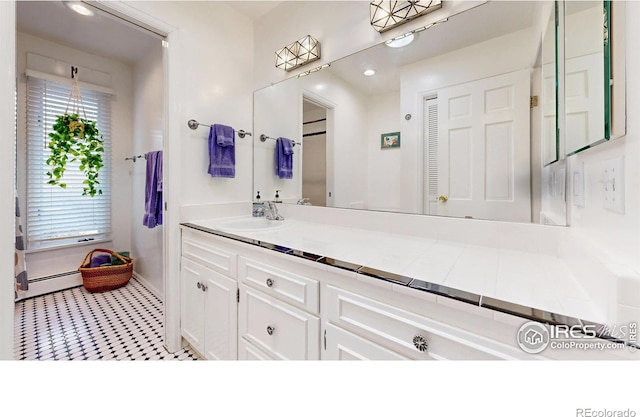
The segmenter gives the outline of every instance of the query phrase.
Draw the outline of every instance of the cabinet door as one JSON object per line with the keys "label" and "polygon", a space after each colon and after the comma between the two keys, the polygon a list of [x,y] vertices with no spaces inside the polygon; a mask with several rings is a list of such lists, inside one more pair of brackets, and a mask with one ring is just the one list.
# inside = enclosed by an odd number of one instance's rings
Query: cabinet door
{"label": "cabinet door", "polygon": [[240,284],[240,300],[238,317],[240,335],[253,344],[278,359],[301,360],[319,360],[319,318],[287,304],[261,292]]}
{"label": "cabinet door", "polygon": [[225,360],[237,360],[237,302],[236,298],[237,282],[214,271],[207,270],[204,288],[205,306],[204,316],[205,336],[205,355],[206,359]]}
{"label": "cabinet door", "polygon": [[202,266],[182,256],[181,264],[181,334],[194,349],[202,355],[204,351],[204,320],[205,316],[204,297],[202,289],[202,285],[207,279],[209,270]]}
{"label": "cabinet door", "polygon": [[406,360],[409,359],[368,340],[351,333],[329,323],[325,325],[325,353],[323,359],[334,360]]}

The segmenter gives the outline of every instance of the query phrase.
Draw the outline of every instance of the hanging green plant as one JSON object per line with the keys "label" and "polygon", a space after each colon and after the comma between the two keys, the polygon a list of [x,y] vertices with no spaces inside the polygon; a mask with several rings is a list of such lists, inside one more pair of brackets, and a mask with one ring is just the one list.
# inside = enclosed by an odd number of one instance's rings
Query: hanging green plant
{"label": "hanging green plant", "polygon": [[[49,133],[50,140],[48,147],[51,152],[46,162],[52,169],[46,173],[49,178],[48,184],[66,188],[67,184],[62,180],[69,162],[79,162],[79,168],[86,178],[83,182],[83,196],[88,195],[92,197],[102,194],[102,190],[98,188],[99,184],[99,171],[103,166],[102,155],[104,151],[103,141],[96,126],[96,122],[86,118],[76,77],[77,67],[71,67],[73,84],[65,114],[57,116],[56,121],[53,126],[53,132]],[[66,113],[71,103],[76,112],[71,114]],[[79,113],[81,108],[85,118],[80,118]]]}
{"label": "hanging green plant", "polygon": [[103,166],[102,152],[104,153],[103,141],[96,126],[96,122],[79,117],[79,114],[66,114],[58,116],[53,127],[53,132],[49,133],[50,141],[48,146],[52,153],[46,162],[52,169],[47,172],[49,179],[48,184],[67,188],[63,178],[68,162],[80,161],[79,169],[87,177],[83,182],[83,195],[93,196],[102,194],[102,190],[98,188],[99,182],[99,171]]}

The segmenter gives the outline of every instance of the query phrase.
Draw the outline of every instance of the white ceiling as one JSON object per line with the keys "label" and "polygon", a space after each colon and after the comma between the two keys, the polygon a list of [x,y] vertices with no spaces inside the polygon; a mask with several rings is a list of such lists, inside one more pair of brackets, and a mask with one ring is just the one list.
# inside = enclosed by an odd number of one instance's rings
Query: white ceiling
{"label": "white ceiling", "polygon": [[[160,40],[133,26],[99,12],[90,17],[77,14],[66,7],[62,1],[17,1],[17,31],[47,39],[99,55],[108,57],[131,64],[137,62],[146,52],[150,48],[160,46]],[[281,1],[251,1],[237,0],[220,2],[226,4],[253,20],[257,19],[281,3]]]}
{"label": "white ceiling", "polygon": [[17,31],[29,34],[60,43],[98,55],[104,56],[128,63],[133,64],[151,48],[160,46],[161,40],[118,20],[97,13],[93,16],[82,16],[70,10],[60,1],[17,1]]}

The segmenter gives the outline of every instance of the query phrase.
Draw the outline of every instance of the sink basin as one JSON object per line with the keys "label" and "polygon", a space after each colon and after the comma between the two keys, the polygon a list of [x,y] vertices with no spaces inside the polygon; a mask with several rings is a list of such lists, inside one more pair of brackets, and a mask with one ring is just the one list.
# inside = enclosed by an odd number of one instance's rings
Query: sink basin
{"label": "sink basin", "polygon": [[217,224],[216,228],[221,231],[230,233],[235,232],[248,232],[267,231],[278,230],[287,226],[286,221],[270,220],[258,217],[245,218],[231,219]]}

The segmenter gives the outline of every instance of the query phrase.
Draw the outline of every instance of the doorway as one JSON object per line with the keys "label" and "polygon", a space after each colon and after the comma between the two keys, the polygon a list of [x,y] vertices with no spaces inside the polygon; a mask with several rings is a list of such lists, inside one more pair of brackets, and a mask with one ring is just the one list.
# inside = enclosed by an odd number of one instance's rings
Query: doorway
{"label": "doorway", "polygon": [[302,131],[303,142],[302,165],[302,198],[306,198],[311,205],[326,207],[328,194],[327,185],[327,108],[312,102],[307,99],[303,99],[303,114]]}
{"label": "doorway", "polygon": [[[169,315],[166,310],[174,305],[166,300],[165,267],[165,227],[145,228],[142,222],[145,198],[145,155],[149,152],[163,149],[166,139],[167,51],[165,37],[168,31],[154,30],[142,23],[147,16],[132,9],[130,18],[126,6],[118,13],[109,12],[111,6],[102,4],[87,5],[94,14],[90,23],[91,31],[83,30],[87,17],[75,16],[60,2],[16,2],[16,36],[19,52],[35,48],[38,55],[53,58],[63,65],[71,62],[96,72],[110,72],[100,68],[103,62],[116,61],[131,69],[128,75],[114,68],[110,73],[116,99],[113,115],[113,137],[121,141],[112,149],[112,188],[113,250],[130,250],[136,261],[135,274],[153,294],[164,300],[165,318]],[[78,267],[77,257],[91,250],[91,245],[75,249],[63,248],[64,253],[54,250],[33,253],[33,277],[46,284],[45,292],[60,290],[73,284],[73,276],[69,274],[67,282],[56,282],[48,276],[64,275]],[[18,143],[16,153],[18,161],[17,185],[22,191],[21,205],[26,205],[25,132],[24,99],[21,95],[26,85],[23,57],[20,53],[17,57],[16,67],[18,104]],[[87,81],[88,72],[80,70],[79,81]],[[122,89],[125,77],[130,77],[128,91]],[[166,202],[168,188],[165,181],[164,193]],[[168,343],[178,347],[174,337]],[[129,99],[129,108],[121,107]],[[121,125],[129,125],[128,129],[123,129]],[[163,160],[169,157],[165,151]],[[83,63],[75,63],[79,58]],[[44,273],[48,269],[54,273]]]}

